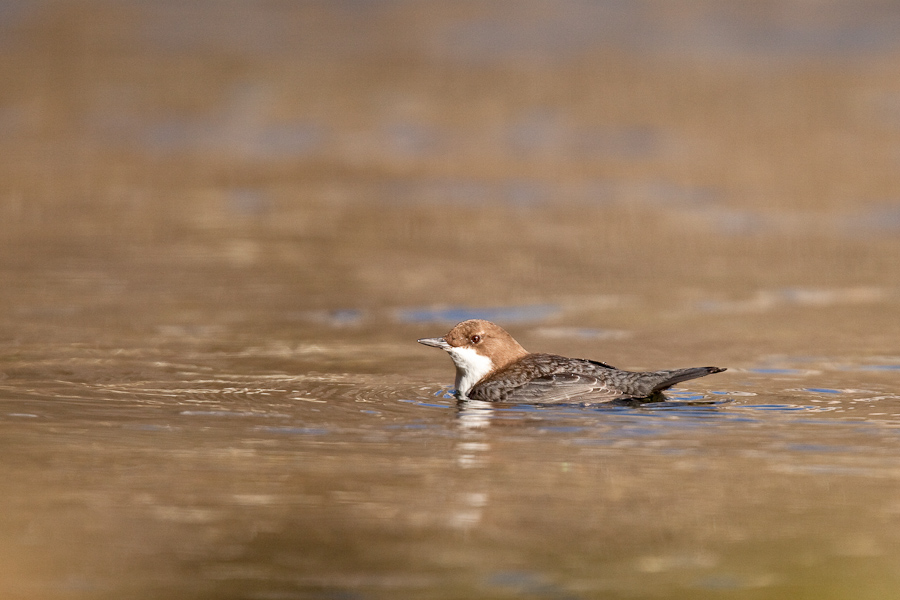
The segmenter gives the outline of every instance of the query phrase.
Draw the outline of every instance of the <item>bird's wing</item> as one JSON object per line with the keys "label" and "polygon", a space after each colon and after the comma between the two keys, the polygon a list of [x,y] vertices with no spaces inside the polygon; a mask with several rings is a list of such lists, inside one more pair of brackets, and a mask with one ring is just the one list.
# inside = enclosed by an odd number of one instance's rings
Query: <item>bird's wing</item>
{"label": "bird's wing", "polygon": [[502,401],[524,403],[561,403],[571,401],[587,401],[601,402],[612,400],[621,396],[620,392],[612,388],[600,378],[589,375],[573,373],[558,373],[535,378],[509,391]]}

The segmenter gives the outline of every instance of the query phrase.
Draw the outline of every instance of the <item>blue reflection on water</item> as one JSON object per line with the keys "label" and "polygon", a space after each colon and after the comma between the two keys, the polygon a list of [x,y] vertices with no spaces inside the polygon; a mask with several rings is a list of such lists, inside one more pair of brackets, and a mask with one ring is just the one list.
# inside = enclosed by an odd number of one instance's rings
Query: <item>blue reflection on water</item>
{"label": "blue reflection on water", "polygon": [[537,321],[556,315],[562,309],[557,305],[544,304],[540,305],[500,307],[469,308],[465,307],[430,308],[414,308],[397,310],[395,314],[396,319],[402,322],[418,323],[429,322],[439,322],[456,323],[470,319],[484,319],[492,321],[514,322]]}
{"label": "blue reflection on water", "polygon": [[[29,0],[5,0],[0,3],[0,32],[7,33],[3,30],[12,29],[19,25],[32,14],[43,9],[43,3]],[[0,36],[0,44],[5,40]]]}
{"label": "blue reflection on water", "polygon": [[752,410],[771,411],[780,411],[791,412],[809,410],[814,410],[814,408],[800,405],[778,404],[756,404],[752,405],[746,405],[741,408]]}
{"label": "blue reflection on water", "polygon": [[268,413],[249,411],[208,410],[187,410],[178,413],[183,416],[207,416],[230,417],[246,417],[275,418],[286,418],[291,415],[279,413]]}
{"label": "blue reflection on water", "polygon": [[881,206],[873,208],[851,218],[845,220],[845,226],[851,232],[864,234],[873,233],[892,234],[900,230],[900,207],[895,204]]}
{"label": "blue reflection on water", "polygon": [[803,444],[798,443],[796,444],[790,444],[786,446],[786,449],[791,451],[806,452],[840,452],[847,451],[848,447],[807,443]]}
{"label": "blue reflection on water", "polygon": [[226,198],[228,211],[232,213],[243,216],[256,216],[265,213],[269,208],[270,204],[270,200],[267,194],[262,190],[251,188],[235,188],[228,191]]}
{"label": "blue reflection on water", "polygon": [[438,404],[408,399],[399,399],[398,402],[412,404],[425,407],[432,408],[437,408],[446,409],[450,407],[450,404]]}
{"label": "blue reflection on water", "polygon": [[539,430],[552,432],[559,433],[576,433],[584,431],[586,427],[570,426],[544,426],[539,428]]}
{"label": "blue reflection on water", "polygon": [[378,138],[384,150],[388,150],[393,154],[414,158],[420,157],[426,154],[437,152],[446,144],[443,133],[436,128],[413,122],[394,122],[384,126]]}
{"label": "blue reflection on water", "polygon": [[[227,119],[207,119],[196,120],[174,117],[144,126],[141,135],[147,147],[159,152],[229,151],[251,158],[293,158],[307,156],[319,150],[325,139],[325,131],[319,124],[305,123],[291,123],[274,125],[259,125],[247,123],[237,125],[229,124]],[[117,134],[123,137],[133,133],[124,126],[115,126],[102,122],[100,126],[110,134]],[[134,128],[134,124],[127,127]]]}
{"label": "blue reflection on water", "polygon": [[297,427],[286,426],[282,427],[259,427],[255,430],[270,433],[293,435],[326,435],[330,433],[328,429],[311,427]]}
{"label": "blue reflection on water", "polygon": [[640,2],[596,2],[575,4],[575,10],[558,11],[551,17],[530,20],[524,13],[514,18],[494,18],[461,20],[440,29],[432,45],[442,56],[469,63],[488,63],[492,62],[564,59],[596,48],[601,44],[636,51],[668,54],[682,53],[720,60],[737,57],[788,58],[830,55],[845,57],[889,51],[897,47],[900,18],[891,2],[872,10],[867,18],[860,18],[852,3],[832,3],[828,12],[816,5],[817,13],[800,9],[789,13],[770,11],[751,14],[726,3],[700,10],[692,20],[679,20],[676,27],[670,19],[657,17]]}
{"label": "blue reflection on water", "polygon": [[704,578],[696,582],[695,587],[712,590],[734,590],[747,587],[745,583],[739,578],[733,575],[727,574],[716,574]]}
{"label": "blue reflection on water", "polygon": [[548,580],[538,573],[526,571],[499,571],[488,577],[486,583],[490,586],[512,588],[520,595],[527,597],[544,598],[559,600],[574,600],[579,597],[572,594],[559,585]]}

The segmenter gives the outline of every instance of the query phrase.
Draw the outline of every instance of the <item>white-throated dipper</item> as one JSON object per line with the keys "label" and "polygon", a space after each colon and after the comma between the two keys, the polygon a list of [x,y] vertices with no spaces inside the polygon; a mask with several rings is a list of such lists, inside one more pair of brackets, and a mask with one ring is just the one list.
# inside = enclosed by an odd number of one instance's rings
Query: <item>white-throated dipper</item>
{"label": "white-throated dipper", "polygon": [[418,343],[443,349],[449,353],[456,367],[455,387],[460,397],[485,401],[532,403],[547,403],[574,400],[581,402],[603,402],[618,400],[649,398],[677,383],[727,370],[719,367],[704,367],[642,372],[620,370],[602,362],[541,353],[529,353],[504,329],[489,321],[475,319],[460,322],[443,337],[418,339]]}

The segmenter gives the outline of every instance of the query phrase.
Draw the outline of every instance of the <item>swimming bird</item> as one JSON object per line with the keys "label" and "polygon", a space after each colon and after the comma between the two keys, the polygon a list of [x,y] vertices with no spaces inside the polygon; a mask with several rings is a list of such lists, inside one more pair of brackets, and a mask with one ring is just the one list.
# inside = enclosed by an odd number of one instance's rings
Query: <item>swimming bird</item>
{"label": "swimming bird", "polygon": [[606,363],[594,360],[570,358],[552,354],[527,352],[504,328],[486,320],[474,319],[463,321],[455,326],[443,337],[418,339],[418,343],[447,350],[456,367],[455,386],[459,397],[476,400],[527,403],[548,403],[572,401],[594,403],[618,400],[649,398],[680,382],[724,371],[721,367],[703,367],[641,372],[619,370]]}

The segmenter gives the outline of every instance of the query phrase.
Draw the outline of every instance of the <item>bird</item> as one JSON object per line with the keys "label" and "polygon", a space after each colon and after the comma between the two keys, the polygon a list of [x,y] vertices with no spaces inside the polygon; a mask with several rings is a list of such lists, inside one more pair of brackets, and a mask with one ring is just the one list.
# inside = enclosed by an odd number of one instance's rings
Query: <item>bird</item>
{"label": "bird", "polygon": [[461,321],[442,337],[417,339],[418,343],[447,351],[456,367],[455,387],[458,398],[491,402],[526,403],[536,404],[578,402],[589,404],[625,400],[653,399],[660,397],[662,391],[680,382],[727,370],[719,367],[701,367],[643,372],[620,370],[604,362],[586,359],[572,358],[552,354],[528,352],[503,328],[489,321],[478,319]]}

